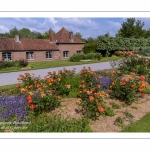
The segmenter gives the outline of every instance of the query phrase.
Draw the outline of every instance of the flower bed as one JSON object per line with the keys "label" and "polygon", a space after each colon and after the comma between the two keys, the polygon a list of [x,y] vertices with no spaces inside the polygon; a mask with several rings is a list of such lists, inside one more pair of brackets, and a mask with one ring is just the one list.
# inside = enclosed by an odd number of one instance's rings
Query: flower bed
{"label": "flower bed", "polygon": [[[113,107],[112,107],[105,102],[109,99],[117,99],[121,101],[125,104],[130,105],[137,101],[145,96],[145,90],[149,85],[149,77],[147,72],[142,72],[146,75],[140,75],[134,72],[132,73],[128,73],[128,75],[123,74],[121,66],[119,69],[121,70],[114,70],[94,71],[89,67],[84,67],[77,76],[75,73],[75,68],[72,70],[59,70],[57,75],[55,71],[53,72],[48,72],[48,73],[43,80],[39,76],[37,77],[33,74],[28,73],[22,74],[19,76],[18,80],[22,82],[22,84],[17,84],[15,89],[10,90],[10,96],[1,97],[0,102],[0,106],[1,120],[5,119],[7,120],[14,119],[18,119],[22,120],[32,118],[32,116],[37,117],[41,114],[45,113],[49,113],[61,107],[61,102],[62,98],[66,97],[74,97],[78,98],[77,103],[81,109],[80,111],[85,119],[89,119],[96,120],[101,116],[114,116],[115,114]],[[129,60],[127,58],[123,65]]]}

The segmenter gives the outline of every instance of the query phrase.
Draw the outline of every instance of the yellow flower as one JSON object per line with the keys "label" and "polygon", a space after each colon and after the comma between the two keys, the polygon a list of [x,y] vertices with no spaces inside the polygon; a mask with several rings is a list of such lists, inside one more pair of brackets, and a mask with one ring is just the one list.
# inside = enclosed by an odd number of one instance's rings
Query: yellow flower
{"label": "yellow flower", "polygon": [[60,78],[58,78],[58,81],[60,81]]}
{"label": "yellow flower", "polygon": [[53,83],[49,83],[49,86],[53,85],[51,84]]}
{"label": "yellow flower", "polygon": [[25,88],[21,88],[21,93],[29,91]]}
{"label": "yellow flower", "polygon": [[64,85],[69,89],[70,89],[71,85]]}
{"label": "yellow flower", "polygon": [[78,105],[79,104],[83,101],[82,100],[80,97],[77,101]]}
{"label": "yellow flower", "polygon": [[45,93],[41,93],[41,97],[45,97],[47,95]]}
{"label": "yellow flower", "polygon": [[35,95],[31,92],[29,92],[29,95],[31,96]]}

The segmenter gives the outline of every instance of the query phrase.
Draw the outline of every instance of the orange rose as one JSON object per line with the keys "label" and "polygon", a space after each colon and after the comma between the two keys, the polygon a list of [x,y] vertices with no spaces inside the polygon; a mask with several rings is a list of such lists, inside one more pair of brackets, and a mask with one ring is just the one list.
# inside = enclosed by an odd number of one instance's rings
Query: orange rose
{"label": "orange rose", "polygon": [[93,96],[89,96],[90,101],[93,101],[94,99],[94,97]]}
{"label": "orange rose", "polygon": [[100,88],[100,85],[98,83],[97,88]]}
{"label": "orange rose", "polygon": [[137,89],[139,90],[137,91],[142,92],[142,89],[140,88]]}
{"label": "orange rose", "polygon": [[98,106],[98,109],[100,113],[104,112],[104,108],[102,106]]}
{"label": "orange rose", "polygon": [[30,109],[34,110],[35,109],[35,105],[33,104],[31,104],[30,107]]}
{"label": "orange rose", "polygon": [[142,75],[140,78],[141,81],[144,81],[145,79],[144,75],[143,77]]}
{"label": "orange rose", "polygon": [[88,91],[85,89],[82,91],[85,93]]}
{"label": "orange rose", "polygon": [[132,85],[129,86],[132,88],[136,87],[132,84]]}

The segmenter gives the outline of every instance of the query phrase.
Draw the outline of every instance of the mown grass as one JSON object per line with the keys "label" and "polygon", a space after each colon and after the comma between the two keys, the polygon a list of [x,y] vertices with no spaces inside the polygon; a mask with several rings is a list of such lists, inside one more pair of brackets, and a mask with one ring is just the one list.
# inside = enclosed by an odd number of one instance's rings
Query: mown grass
{"label": "mown grass", "polygon": [[115,56],[109,57],[104,57],[99,61],[91,61],[93,60],[89,61],[90,60],[86,61],[75,62],[71,62],[68,60],[60,60],[50,61],[34,62],[29,62],[29,65],[27,67],[20,69],[22,68],[14,67],[9,68],[1,69],[0,72],[1,73],[14,72],[26,70],[34,70],[38,69],[51,68],[59,67],[70,66],[78,65],[87,64],[95,63],[104,62],[116,60],[118,60],[121,58],[119,57],[118,57],[114,55]]}
{"label": "mown grass", "polygon": [[128,127],[124,128],[125,129],[121,132],[150,132],[150,113],[148,113],[148,114],[143,117],[143,118],[136,122],[130,124]]}

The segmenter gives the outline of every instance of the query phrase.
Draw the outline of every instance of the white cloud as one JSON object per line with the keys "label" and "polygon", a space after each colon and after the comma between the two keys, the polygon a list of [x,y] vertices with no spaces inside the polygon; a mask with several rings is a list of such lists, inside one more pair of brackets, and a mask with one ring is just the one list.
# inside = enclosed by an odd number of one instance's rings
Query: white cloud
{"label": "white cloud", "polygon": [[108,21],[109,27],[111,29],[117,29],[117,30],[121,28],[121,23],[118,22]]}
{"label": "white cloud", "polygon": [[54,18],[48,18],[49,22],[53,24],[54,25],[58,23],[58,21]]}
{"label": "white cloud", "polygon": [[6,27],[2,25],[0,25],[0,33],[4,33],[9,32],[9,29]]}

